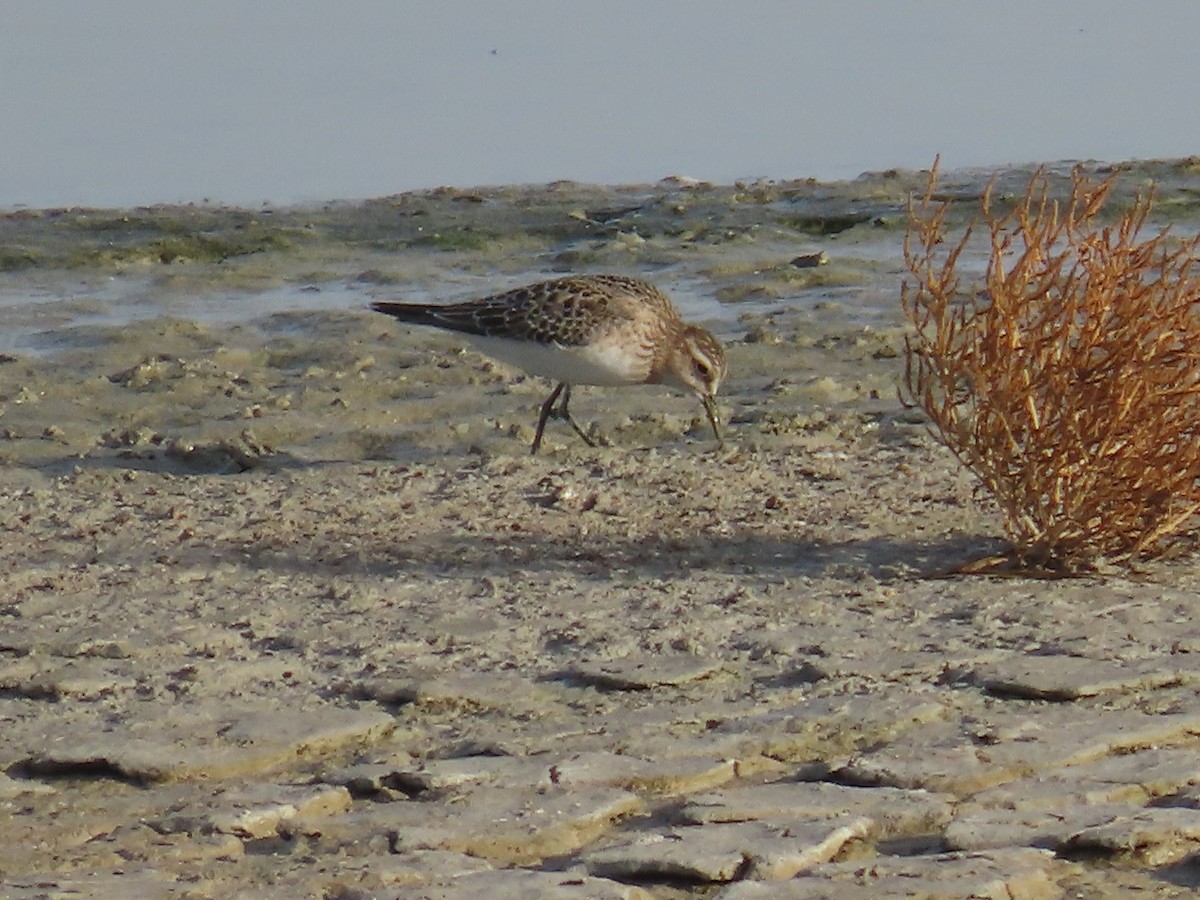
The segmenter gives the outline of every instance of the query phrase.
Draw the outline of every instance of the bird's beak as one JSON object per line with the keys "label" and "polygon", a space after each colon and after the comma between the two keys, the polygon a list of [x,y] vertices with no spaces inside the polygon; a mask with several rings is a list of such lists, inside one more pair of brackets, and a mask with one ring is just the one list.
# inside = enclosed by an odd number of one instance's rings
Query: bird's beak
{"label": "bird's beak", "polygon": [[700,398],[709,422],[713,430],[714,436],[719,444],[722,442],[719,426],[719,418],[715,396],[708,394],[701,394]]}

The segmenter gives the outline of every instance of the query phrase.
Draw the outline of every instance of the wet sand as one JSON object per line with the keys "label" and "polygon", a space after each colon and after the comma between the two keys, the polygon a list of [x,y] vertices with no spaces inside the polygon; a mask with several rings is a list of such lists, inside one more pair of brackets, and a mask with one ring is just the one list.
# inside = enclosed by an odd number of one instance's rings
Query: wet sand
{"label": "wet sand", "polygon": [[[905,329],[898,303],[905,201],[924,176],[892,171],[845,183],[664,184],[615,188],[567,184],[403,195],[362,204],[256,211],[195,208],[23,211],[1,217],[0,495],[7,511],[0,554],[0,814],[10,847],[0,864],[4,896],[468,896],[891,896],[918,884],[932,896],[1185,896],[1199,881],[1200,638],[1193,559],[1180,558],[1102,577],[1061,581],[925,577],[1000,546],[1001,522],[970,479],[897,398]],[[650,278],[727,342],[731,373],[721,400],[728,439],[716,446],[696,400],[661,389],[578,389],[571,410],[602,444],[589,449],[562,423],[550,423],[542,456],[527,455],[538,408],[550,387],[474,354],[463,341],[365,312],[374,297],[471,297],[558,273],[605,271]],[[1192,231],[1200,224],[1200,165],[1181,161],[1126,166],[1115,203],[1156,182],[1159,222]],[[958,223],[970,221],[987,176],[966,171],[942,183]],[[1029,170],[1002,173],[1000,195],[1020,192]]]}

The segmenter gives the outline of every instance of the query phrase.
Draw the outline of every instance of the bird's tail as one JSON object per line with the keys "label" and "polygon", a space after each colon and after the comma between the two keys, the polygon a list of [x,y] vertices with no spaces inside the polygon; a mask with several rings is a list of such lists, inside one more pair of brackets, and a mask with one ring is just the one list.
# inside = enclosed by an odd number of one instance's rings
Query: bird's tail
{"label": "bird's tail", "polygon": [[392,301],[378,301],[371,304],[371,308],[375,311],[389,315],[408,323],[427,325],[473,335],[483,335],[488,333],[484,324],[476,314],[476,310],[473,304],[452,304],[446,305],[407,303]]}
{"label": "bird's tail", "polygon": [[425,304],[408,303],[392,301],[379,301],[371,303],[371,310],[393,316],[402,321],[421,324],[438,325],[445,326],[436,316],[435,308]]}

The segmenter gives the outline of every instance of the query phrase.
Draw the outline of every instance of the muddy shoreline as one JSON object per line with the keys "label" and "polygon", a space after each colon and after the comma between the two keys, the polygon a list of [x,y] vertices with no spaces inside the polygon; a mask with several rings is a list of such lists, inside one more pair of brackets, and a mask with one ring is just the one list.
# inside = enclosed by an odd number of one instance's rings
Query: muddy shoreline
{"label": "muddy shoreline", "polygon": [[[1054,581],[925,577],[999,546],[1000,521],[970,480],[897,398],[905,332],[899,305],[905,201],[925,175],[894,171],[843,183],[559,185],[423,192],[359,204],[258,211],[193,208],[21,211],[0,215],[0,496],[5,508],[0,561],[0,817],[12,848],[0,865],[4,896],[414,896],[898,896],[916,880],[934,896],[1185,896],[1199,883],[1200,642],[1194,560],[1177,558],[1111,577]],[[728,440],[717,447],[694,399],[662,389],[579,389],[571,410],[604,441],[589,447],[552,422],[541,457],[527,455],[545,385],[477,355],[452,336],[404,327],[364,309],[382,296],[460,299],[567,271],[612,271],[652,279],[727,343],[731,372],[721,399]],[[1189,159],[1123,166],[1116,205],[1156,182],[1159,224],[1200,227],[1200,165]],[[961,225],[973,216],[988,173],[949,173],[941,187]],[[1000,195],[1018,192],[1030,170],[1001,173]]]}

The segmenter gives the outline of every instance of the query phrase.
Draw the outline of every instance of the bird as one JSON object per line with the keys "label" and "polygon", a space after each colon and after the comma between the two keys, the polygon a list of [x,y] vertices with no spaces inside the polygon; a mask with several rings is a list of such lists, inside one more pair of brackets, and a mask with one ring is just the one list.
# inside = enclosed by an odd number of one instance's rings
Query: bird
{"label": "bird", "polygon": [[664,384],[692,392],[701,402],[718,444],[722,441],[715,397],[727,372],[725,352],[719,340],[705,327],[684,322],[670,298],[650,282],[626,276],[601,274],[569,276],[546,280],[469,301],[448,304],[377,301],[370,308],[407,323],[431,326],[465,335],[487,356],[558,383],[541,407],[531,453],[538,454],[547,420],[553,415],[566,421],[590,447],[595,443],[570,416],[569,403],[572,385],[610,386]]}

